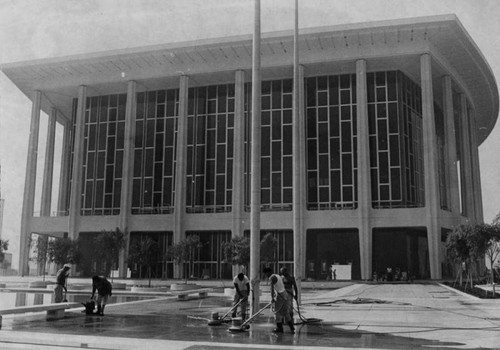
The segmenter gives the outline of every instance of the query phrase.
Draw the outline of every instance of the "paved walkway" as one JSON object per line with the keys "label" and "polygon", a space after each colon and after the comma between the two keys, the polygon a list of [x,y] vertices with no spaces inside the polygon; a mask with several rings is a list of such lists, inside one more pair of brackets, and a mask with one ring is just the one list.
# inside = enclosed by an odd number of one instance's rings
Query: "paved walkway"
{"label": "paved walkway", "polygon": [[[0,331],[0,349],[71,349],[78,348],[101,349],[177,349],[181,350],[252,349],[419,349],[423,348],[446,349],[472,349],[479,348],[500,349],[500,300],[481,300],[455,291],[435,283],[417,284],[356,284],[335,290],[317,289],[304,289],[300,311],[304,319],[321,319],[321,322],[297,325],[296,335],[291,335],[285,327],[285,334],[275,335],[271,331],[274,326],[271,311],[265,311],[252,326],[250,332],[232,333],[227,331],[229,324],[218,326],[207,326],[212,311],[226,312],[232,301],[220,291],[205,299],[192,298],[185,302],[171,297],[120,304],[108,305],[106,317],[84,316],[80,311],[68,312],[64,320],[46,321],[43,315],[19,316],[4,316],[3,327]],[[268,302],[268,293],[264,290],[261,302]]]}

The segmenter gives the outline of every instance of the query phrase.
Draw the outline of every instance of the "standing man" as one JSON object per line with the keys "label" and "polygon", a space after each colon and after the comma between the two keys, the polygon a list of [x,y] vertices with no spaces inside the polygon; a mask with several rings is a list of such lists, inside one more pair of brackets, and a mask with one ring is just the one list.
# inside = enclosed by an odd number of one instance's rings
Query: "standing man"
{"label": "standing man", "polygon": [[289,274],[286,267],[282,267],[280,270],[280,275],[282,278],[283,283],[286,291],[288,295],[288,307],[290,312],[290,316],[293,322],[293,300],[298,300],[298,289],[296,283],[295,278]]}
{"label": "standing man", "polygon": [[92,285],[92,294],[91,299],[94,299],[95,292],[97,291],[98,296],[96,301],[97,305],[97,314],[103,316],[104,316],[104,310],[108,300],[108,297],[112,295],[112,285],[105,277],[93,276],[92,279],[93,284]]}
{"label": "standing man", "polygon": [[239,273],[233,280],[235,288],[235,293],[233,303],[234,311],[233,309],[232,318],[236,317],[237,311],[237,307],[234,307],[241,301],[240,307],[242,320],[244,322],[246,318],[246,314],[249,292],[250,294],[250,286],[248,277],[243,273]]}
{"label": "standing man", "polygon": [[266,267],[263,271],[269,279],[271,283],[271,300],[274,305],[274,310],[275,316],[276,328],[272,331],[275,333],[283,333],[283,323],[285,323],[289,326],[292,333],[294,333],[295,329],[290,314],[288,298],[288,294],[285,289],[282,278],[281,276],[272,273],[272,268]]}
{"label": "standing man", "polygon": [[71,266],[70,264],[64,264],[63,268],[62,268],[57,272],[56,277],[56,286],[54,290],[54,302],[57,303],[61,303],[66,298],[63,298],[63,291],[67,293],[67,280]]}

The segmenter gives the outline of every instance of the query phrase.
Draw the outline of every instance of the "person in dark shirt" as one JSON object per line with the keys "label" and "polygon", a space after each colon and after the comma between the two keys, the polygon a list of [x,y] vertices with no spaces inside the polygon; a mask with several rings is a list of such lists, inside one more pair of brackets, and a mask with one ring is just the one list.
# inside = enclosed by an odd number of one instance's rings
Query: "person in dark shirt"
{"label": "person in dark shirt", "polygon": [[66,287],[67,280],[71,266],[70,264],[64,264],[63,268],[59,269],[56,275],[56,286],[54,290],[54,301],[55,303],[59,303],[63,302],[63,291],[67,291],[67,285]]}
{"label": "person in dark shirt", "polygon": [[97,314],[104,316],[104,310],[108,300],[108,297],[112,295],[112,286],[110,282],[106,278],[98,276],[93,276],[92,279],[93,284],[92,285],[92,294],[91,298],[93,301],[96,290],[97,292],[97,298],[96,302],[97,306]]}

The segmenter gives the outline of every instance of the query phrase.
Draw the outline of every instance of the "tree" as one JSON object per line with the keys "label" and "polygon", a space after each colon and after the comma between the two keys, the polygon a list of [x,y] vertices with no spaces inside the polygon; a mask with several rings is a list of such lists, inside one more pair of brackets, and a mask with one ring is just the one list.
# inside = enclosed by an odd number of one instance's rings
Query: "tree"
{"label": "tree", "polygon": [[41,268],[41,272],[43,277],[43,281],[45,281],[45,274],[46,265],[48,258],[48,253],[49,243],[48,236],[40,235],[39,234],[35,244],[34,251],[34,255],[35,253],[34,259],[39,267]]}
{"label": "tree", "polygon": [[170,248],[167,255],[173,259],[177,263],[184,267],[184,271],[185,283],[187,283],[188,276],[193,276],[194,272],[194,260],[196,251],[204,245],[201,243],[198,235],[190,235],[186,237],[186,238],[175,244]]}
{"label": "tree", "polygon": [[475,258],[479,258],[486,256],[490,264],[490,274],[492,285],[493,295],[496,295],[495,287],[494,268],[495,262],[500,253],[500,225],[480,224],[476,224],[473,233],[469,238],[469,243],[471,247],[471,255]]}
{"label": "tree", "polygon": [[77,241],[72,240],[69,238],[57,238],[49,242],[48,247],[48,253],[49,261],[54,262],[58,268],[59,268],[66,263],[71,263],[76,264],[79,262],[80,254]]}
{"label": "tree", "polygon": [[239,265],[244,267],[246,272],[250,261],[250,243],[248,237],[241,236],[232,239],[223,243],[222,248],[223,256],[225,261],[230,263],[233,265]]}
{"label": "tree", "polygon": [[111,271],[115,265],[119,257],[119,253],[125,246],[125,235],[118,227],[114,230],[109,231],[103,230],[94,240],[94,244],[95,248],[96,256],[99,261],[103,262],[103,273],[105,276],[109,276]]}
{"label": "tree", "polygon": [[0,239],[0,263],[4,263],[3,262],[5,258],[5,251],[9,250],[8,249],[8,247],[9,243],[8,240],[4,240]]}
{"label": "tree", "polygon": [[140,268],[145,267],[147,268],[148,280],[148,286],[151,287],[151,269],[154,264],[158,263],[159,260],[161,260],[161,255],[160,248],[157,242],[148,236],[145,236],[133,241],[130,246],[130,250],[128,258],[128,263],[132,265],[138,264]]}
{"label": "tree", "polygon": [[[459,263],[461,267],[464,264],[471,263],[483,258],[486,256],[489,260],[491,264],[491,275],[493,286],[493,292],[495,296],[494,277],[494,264],[500,253],[500,225],[480,224],[462,224],[453,230],[453,231],[447,238],[446,244],[447,256],[453,261]],[[472,288],[472,279],[468,271],[468,277],[471,281]],[[459,284],[462,284],[461,279]]]}
{"label": "tree", "polygon": [[470,251],[470,247],[468,241],[468,237],[472,231],[472,225],[468,224],[462,224],[455,228],[447,237],[446,244],[445,243],[447,257],[453,262],[459,264],[460,268],[459,274],[460,282],[461,287],[462,285],[462,279],[463,265],[466,265],[470,260],[471,256]]}
{"label": "tree", "polygon": [[260,258],[261,262],[263,262],[268,266],[275,263],[277,260],[276,256],[277,242],[276,238],[272,232],[268,232],[262,239],[260,243]]}

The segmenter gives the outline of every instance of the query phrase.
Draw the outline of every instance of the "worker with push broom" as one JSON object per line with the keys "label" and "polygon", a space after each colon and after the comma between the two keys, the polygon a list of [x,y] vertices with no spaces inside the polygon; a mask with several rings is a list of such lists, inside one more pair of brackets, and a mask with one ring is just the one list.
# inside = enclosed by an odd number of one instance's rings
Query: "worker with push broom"
{"label": "worker with push broom", "polygon": [[242,321],[244,322],[246,318],[246,313],[248,301],[248,297],[250,292],[250,286],[248,277],[243,273],[239,273],[233,280],[235,288],[235,293],[233,303],[233,308],[232,317],[235,318],[237,314],[237,310],[238,304],[240,304],[241,316]]}
{"label": "worker with push broom", "polygon": [[272,268],[266,267],[263,271],[269,279],[271,283],[271,299],[274,306],[274,312],[275,316],[276,328],[272,331],[275,333],[283,333],[283,323],[286,323],[290,327],[291,333],[295,333],[293,321],[290,315],[289,302],[289,296],[285,289],[282,278],[280,275],[272,273]]}
{"label": "worker with push broom", "polygon": [[[54,302],[56,303],[67,302],[65,295],[66,295],[67,289],[67,280],[71,266],[70,264],[64,264],[63,268],[57,271],[56,278],[56,286],[54,290]],[[65,292],[64,297],[63,296],[63,291]]]}

